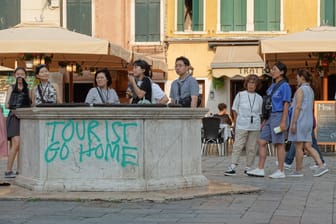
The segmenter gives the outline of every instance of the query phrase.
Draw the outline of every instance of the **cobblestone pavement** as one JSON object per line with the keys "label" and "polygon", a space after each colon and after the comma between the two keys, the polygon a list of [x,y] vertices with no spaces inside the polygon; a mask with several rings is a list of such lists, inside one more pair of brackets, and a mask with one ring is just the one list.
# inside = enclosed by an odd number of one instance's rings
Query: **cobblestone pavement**
{"label": "cobblestone pavement", "polygon": [[[329,224],[335,223],[335,156],[326,156],[325,159],[330,170],[327,174],[321,177],[313,177],[308,167],[313,163],[310,157],[304,159],[304,177],[279,179],[259,178],[247,177],[243,175],[243,166],[238,168],[237,176],[224,178],[223,173],[230,161],[230,157],[204,157],[202,165],[204,174],[212,181],[224,181],[228,183],[250,185],[263,189],[259,193],[238,194],[202,197],[186,200],[176,200],[160,202],[137,201],[127,202],[116,201],[112,202],[100,201],[60,201],[22,200],[0,200],[0,224],[41,224],[60,223],[64,224],[73,223],[85,224],[100,223],[137,223],[141,224],[168,223],[192,224],[203,223],[216,223],[241,224],[250,223],[295,224],[299,223],[306,224],[318,223]],[[268,175],[275,170],[275,157],[268,157],[266,171]],[[241,163],[245,162],[244,156]]]}

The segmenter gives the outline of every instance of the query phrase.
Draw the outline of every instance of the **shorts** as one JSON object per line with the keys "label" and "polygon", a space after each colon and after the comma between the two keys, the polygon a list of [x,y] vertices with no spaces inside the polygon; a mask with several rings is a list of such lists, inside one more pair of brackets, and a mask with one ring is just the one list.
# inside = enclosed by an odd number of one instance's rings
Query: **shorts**
{"label": "shorts", "polygon": [[279,126],[282,118],[282,112],[274,112],[276,113],[271,113],[270,117],[266,122],[264,126],[261,131],[260,135],[260,139],[262,139],[270,143],[275,144],[284,144],[287,136],[287,130],[283,131],[282,132],[277,134],[274,132],[274,128]]}

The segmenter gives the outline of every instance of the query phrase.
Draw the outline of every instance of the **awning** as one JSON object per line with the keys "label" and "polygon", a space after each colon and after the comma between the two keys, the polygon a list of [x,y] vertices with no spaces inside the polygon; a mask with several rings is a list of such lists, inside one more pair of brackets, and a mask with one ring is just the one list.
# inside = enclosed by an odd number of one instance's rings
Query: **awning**
{"label": "awning", "polygon": [[262,75],[263,67],[264,67],[264,63],[262,59],[258,53],[258,46],[221,46],[216,48],[216,52],[213,60],[211,64],[212,71],[212,75],[217,78],[222,76],[226,76],[231,78],[235,76],[240,76],[244,77],[249,74],[253,74]]}

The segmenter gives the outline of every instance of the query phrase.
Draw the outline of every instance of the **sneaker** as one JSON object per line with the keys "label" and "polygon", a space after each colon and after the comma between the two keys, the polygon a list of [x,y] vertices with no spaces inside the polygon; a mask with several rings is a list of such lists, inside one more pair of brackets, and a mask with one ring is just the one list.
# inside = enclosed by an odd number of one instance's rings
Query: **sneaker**
{"label": "sneaker", "polygon": [[318,168],[312,171],[314,177],[318,177],[321,176],[329,171],[326,167],[321,167],[323,168]]}
{"label": "sneaker", "polygon": [[255,168],[255,169],[247,171],[246,173],[248,176],[259,177],[264,177],[265,175],[264,169]]}
{"label": "sneaker", "polygon": [[302,177],[305,175],[301,172],[299,172],[295,170],[286,175],[289,177]]}
{"label": "sneaker", "polygon": [[285,178],[286,177],[285,173],[280,171],[281,170],[277,170],[277,171],[270,175],[269,176],[269,177],[274,179]]}
{"label": "sneaker", "polygon": [[14,172],[12,171],[6,171],[4,177],[7,178],[15,178],[16,176]]}
{"label": "sneaker", "polygon": [[226,171],[224,173],[225,176],[235,176],[236,175],[235,166],[236,165],[230,165]]}
{"label": "sneaker", "polygon": [[288,170],[290,170],[292,166],[292,164],[287,164],[285,161],[284,166],[284,168]]}
{"label": "sneaker", "polygon": [[[320,167],[316,164],[313,165],[309,167],[311,170],[317,169]],[[326,163],[323,163],[323,167],[326,167]]]}
{"label": "sneaker", "polygon": [[245,167],[244,170],[244,175],[248,176],[247,173],[251,168],[249,167]]}
{"label": "sneaker", "polygon": [[[290,170],[292,165],[290,164],[286,164],[288,163],[284,162],[284,168]],[[276,166],[278,166],[278,161],[274,162],[276,163]]]}

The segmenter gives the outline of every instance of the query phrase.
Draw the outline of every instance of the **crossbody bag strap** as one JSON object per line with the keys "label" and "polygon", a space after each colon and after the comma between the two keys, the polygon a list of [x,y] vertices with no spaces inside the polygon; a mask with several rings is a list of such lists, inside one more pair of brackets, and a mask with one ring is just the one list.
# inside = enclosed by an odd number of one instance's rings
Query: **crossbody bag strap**
{"label": "crossbody bag strap", "polygon": [[42,91],[40,83],[37,87],[39,94],[41,98],[42,103],[45,103],[44,97]]}
{"label": "crossbody bag strap", "polygon": [[98,93],[101,99],[102,103],[106,103],[105,100],[104,100],[102,95],[98,87],[96,87]]}
{"label": "crossbody bag strap", "polygon": [[284,80],[282,80],[278,83],[276,84],[272,90],[271,95],[270,93],[271,98],[272,96],[275,92],[280,86],[282,83],[286,82],[286,80],[282,79]]}

